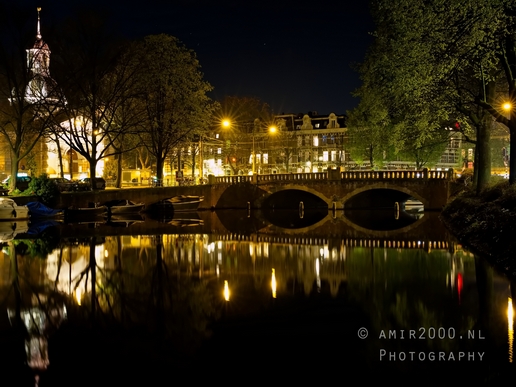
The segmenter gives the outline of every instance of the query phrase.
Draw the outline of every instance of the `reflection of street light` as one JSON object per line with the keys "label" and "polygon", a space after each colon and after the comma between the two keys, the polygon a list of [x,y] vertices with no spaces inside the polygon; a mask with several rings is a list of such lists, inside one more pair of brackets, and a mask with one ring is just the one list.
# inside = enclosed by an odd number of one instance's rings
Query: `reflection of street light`
{"label": "reflection of street light", "polygon": [[231,300],[230,299],[230,293],[229,289],[228,282],[226,279],[224,282],[224,292],[223,290],[224,298],[227,301]]}
{"label": "reflection of street light", "polygon": [[276,290],[277,286],[275,273],[275,269],[273,267],[272,270],[271,284],[272,292],[272,297],[275,298],[276,298]]}

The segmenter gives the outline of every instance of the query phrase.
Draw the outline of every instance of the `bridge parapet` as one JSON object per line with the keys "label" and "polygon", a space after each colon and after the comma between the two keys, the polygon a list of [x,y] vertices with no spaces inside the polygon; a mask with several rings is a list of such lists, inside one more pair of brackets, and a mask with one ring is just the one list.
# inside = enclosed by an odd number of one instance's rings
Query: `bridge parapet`
{"label": "bridge parapet", "polygon": [[[453,170],[441,171],[430,171],[425,169],[416,171],[402,171],[398,170],[386,171],[348,171],[340,172],[340,180],[411,180],[418,179],[422,180],[426,179],[443,180],[451,179],[453,176]],[[281,174],[232,176],[219,176],[214,178],[214,184],[232,184],[248,182],[253,183],[290,182],[300,182],[330,180],[329,172],[318,172],[314,173],[297,173]]]}

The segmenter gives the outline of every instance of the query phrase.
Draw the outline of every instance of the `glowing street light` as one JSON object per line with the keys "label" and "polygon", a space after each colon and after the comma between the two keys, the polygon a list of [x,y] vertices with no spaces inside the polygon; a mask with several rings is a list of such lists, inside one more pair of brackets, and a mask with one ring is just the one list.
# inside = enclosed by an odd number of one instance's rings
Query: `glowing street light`
{"label": "glowing street light", "polygon": [[508,112],[512,109],[512,105],[511,102],[507,102],[503,103],[502,107],[504,111]]}

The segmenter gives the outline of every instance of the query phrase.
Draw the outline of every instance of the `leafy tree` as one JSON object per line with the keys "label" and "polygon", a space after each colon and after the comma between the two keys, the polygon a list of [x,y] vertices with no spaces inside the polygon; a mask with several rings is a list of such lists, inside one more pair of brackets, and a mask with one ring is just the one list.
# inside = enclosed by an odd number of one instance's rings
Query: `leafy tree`
{"label": "leafy tree", "polygon": [[195,135],[206,129],[210,119],[213,106],[207,94],[212,88],[208,82],[204,81],[199,64],[194,52],[188,49],[175,37],[163,34],[145,37],[138,45],[130,65],[134,70],[137,83],[137,90],[142,99],[145,111],[145,116],[141,126],[140,136],[143,144],[156,161],[156,173],[158,180],[162,180],[164,164],[171,151],[182,144],[189,143]]}
{"label": "leafy tree", "polygon": [[367,159],[371,168],[381,167],[384,161],[391,159],[392,149],[390,142],[390,135],[389,130],[390,122],[387,110],[383,106],[381,101],[377,94],[367,92],[364,88],[356,93],[363,96],[358,106],[352,111],[348,113],[348,134],[352,140],[349,148],[352,158],[360,164]]}
{"label": "leafy tree", "polygon": [[[383,98],[391,116],[399,122],[419,122],[418,117],[431,117],[433,122],[427,129],[423,127],[420,133],[423,138],[433,133],[434,128],[452,119],[462,122],[462,128],[474,128],[477,153],[476,168],[483,173],[478,173],[478,187],[485,185],[490,173],[489,132],[491,126],[488,114],[495,120],[504,124],[510,129],[512,143],[516,128],[515,109],[508,118],[497,108],[501,97],[515,98],[514,69],[516,65],[515,32],[516,12],[514,2],[504,0],[445,2],[438,0],[402,1],[374,1],[372,9],[377,28],[375,35],[376,39],[366,61],[365,74],[368,81]],[[511,184],[516,178],[516,158],[511,158]],[[497,83],[503,88],[493,92],[491,88]]]}

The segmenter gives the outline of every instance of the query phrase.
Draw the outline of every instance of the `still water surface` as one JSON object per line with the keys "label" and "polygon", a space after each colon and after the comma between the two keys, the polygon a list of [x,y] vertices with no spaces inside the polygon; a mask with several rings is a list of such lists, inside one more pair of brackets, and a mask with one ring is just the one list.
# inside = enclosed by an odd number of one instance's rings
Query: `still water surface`
{"label": "still water surface", "polygon": [[34,235],[22,233],[4,242],[0,262],[0,360],[6,385],[107,385],[172,385],[187,377],[197,381],[225,381],[230,384],[254,381],[297,382],[396,381],[402,384],[443,385],[470,382],[476,384],[502,382],[513,372],[513,300],[516,285],[494,271],[486,262],[461,248],[441,225],[435,212],[416,215],[411,226],[405,218],[397,229],[392,218],[372,229],[374,214],[363,213],[364,224],[352,223],[361,215],[330,214],[314,218],[311,226],[296,213],[276,214],[268,219],[281,219],[280,226],[268,223],[262,215],[256,217],[236,212],[214,213],[206,212],[187,221],[166,219],[167,223],[149,220],[119,224],[56,224],[41,231],[31,224]]}

